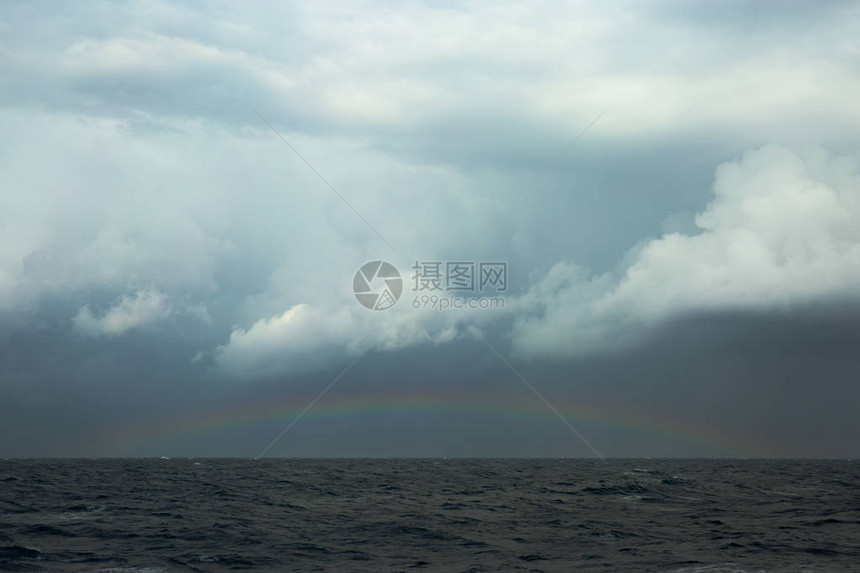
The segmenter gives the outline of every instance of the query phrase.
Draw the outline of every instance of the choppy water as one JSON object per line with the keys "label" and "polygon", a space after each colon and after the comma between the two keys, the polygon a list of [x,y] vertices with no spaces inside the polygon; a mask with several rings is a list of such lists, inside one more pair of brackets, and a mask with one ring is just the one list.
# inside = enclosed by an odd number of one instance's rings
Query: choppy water
{"label": "choppy water", "polygon": [[695,572],[750,571],[860,571],[860,463],[845,461],[714,461],[618,460],[607,462],[576,460],[173,460],[0,460],[0,569],[7,571],[69,571],[140,572],[249,570],[272,571],[651,571]]}

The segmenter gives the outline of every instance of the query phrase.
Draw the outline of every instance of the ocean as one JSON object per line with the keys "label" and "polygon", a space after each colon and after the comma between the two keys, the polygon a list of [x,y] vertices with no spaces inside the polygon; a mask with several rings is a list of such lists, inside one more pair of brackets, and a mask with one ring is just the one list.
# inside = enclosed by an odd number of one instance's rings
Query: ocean
{"label": "ocean", "polygon": [[651,571],[655,572],[860,571],[860,463],[855,461],[713,460],[449,459],[9,459],[0,461],[0,571],[75,571],[156,573],[178,571],[428,571],[473,572],[496,571]]}

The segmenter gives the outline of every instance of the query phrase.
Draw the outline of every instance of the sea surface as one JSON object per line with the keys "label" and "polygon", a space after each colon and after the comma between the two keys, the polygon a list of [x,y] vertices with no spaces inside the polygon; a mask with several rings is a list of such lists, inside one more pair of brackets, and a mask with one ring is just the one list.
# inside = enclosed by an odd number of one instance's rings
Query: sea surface
{"label": "sea surface", "polygon": [[92,459],[32,460],[0,460],[0,571],[81,571],[154,573],[176,571],[535,571],[653,571],[657,572],[860,571],[860,463],[855,461],[657,460],[389,459],[380,460]]}

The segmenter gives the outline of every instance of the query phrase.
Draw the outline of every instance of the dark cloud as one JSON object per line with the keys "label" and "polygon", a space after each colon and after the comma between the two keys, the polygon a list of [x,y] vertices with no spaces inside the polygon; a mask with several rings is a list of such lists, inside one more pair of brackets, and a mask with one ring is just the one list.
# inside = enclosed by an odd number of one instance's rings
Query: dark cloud
{"label": "dark cloud", "polygon": [[[209,434],[182,422],[283,402],[286,413],[306,402],[354,357],[368,353],[330,394],[331,406],[304,421],[272,452],[287,455],[587,455],[561,423],[531,407],[536,399],[479,341],[485,334],[552,398],[578,416],[584,433],[608,455],[851,455],[855,311],[858,261],[857,134],[856,8],[842,3],[789,2],[776,9],[729,1],[694,7],[684,2],[478,6],[443,2],[359,6],[169,3],[154,0],[99,5],[8,2],[0,15],[0,455],[254,455],[284,423],[276,417]],[[492,259],[509,262],[510,286],[504,312],[413,313],[407,298],[386,313],[367,312],[352,299],[352,274],[364,262],[384,257],[406,272],[416,260]],[[573,148],[542,172],[585,126],[609,109]],[[362,395],[365,415],[346,415]]]}
{"label": "dark cloud", "polygon": [[[646,341],[630,349],[577,360],[514,361],[515,366],[606,456],[670,456],[685,455],[835,457],[856,456],[857,423],[853,411],[860,396],[855,385],[860,308],[811,309],[792,316],[736,314],[689,317],[664,326]],[[97,348],[71,347],[53,337],[31,333],[3,346],[19,357],[17,365],[4,361],[3,442],[4,455],[85,455],[256,456],[305,404],[347,365],[345,360],[304,376],[278,376],[230,384],[214,383],[184,360],[193,345],[174,338],[171,345],[147,343],[145,339],[125,339]],[[529,456],[591,456],[590,452],[481,342],[445,346],[430,350],[371,353],[362,358],[268,454],[297,456],[412,456],[504,455]],[[45,350],[61,364],[36,363]],[[506,353],[503,338],[491,342]],[[273,407],[278,415],[265,415]]]}

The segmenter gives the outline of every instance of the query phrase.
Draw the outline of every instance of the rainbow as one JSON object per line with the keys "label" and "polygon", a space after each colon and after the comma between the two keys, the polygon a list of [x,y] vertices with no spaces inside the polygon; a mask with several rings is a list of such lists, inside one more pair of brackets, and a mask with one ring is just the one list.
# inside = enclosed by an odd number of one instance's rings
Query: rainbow
{"label": "rainbow", "polygon": [[[316,420],[373,417],[401,414],[430,414],[468,416],[488,415],[522,417],[546,420],[563,426],[547,408],[531,395],[492,397],[477,394],[409,392],[400,394],[360,393],[338,393],[324,397],[307,412],[299,424],[312,423]],[[228,409],[203,412],[155,422],[130,424],[111,433],[102,443],[103,450],[118,455],[178,438],[217,436],[244,428],[268,425],[286,424],[301,412],[312,398],[291,396],[278,402],[245,403]],[[553,400],[554,406],[575,425],[582,423],[637,432],[710,447],[737,457],[774,457],[773,449],[748,435],[735,435],[716,428],[686,420],[641,411],[573,401]]]}

